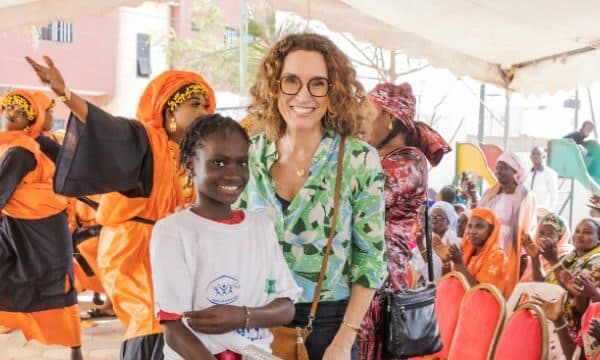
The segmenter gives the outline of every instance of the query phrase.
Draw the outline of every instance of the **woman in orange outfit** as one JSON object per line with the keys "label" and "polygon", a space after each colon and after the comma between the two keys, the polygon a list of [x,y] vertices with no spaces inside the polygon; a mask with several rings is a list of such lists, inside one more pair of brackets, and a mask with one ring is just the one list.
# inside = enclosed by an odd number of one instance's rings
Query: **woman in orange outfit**
{"label": "woman in orange outfit", "polygon": [[92,318],[108,316],[115,316],[110,299],[107,297],[103,304],[100,298],[100,294],[105,292],[100,276],[97,259],[98,253],[99,236],[102,226],[96,222],[96,212],[94,206],[89,204],[88,201],[97,202],[101,199],[100,195],[92,195],[82,199],[72,199],[70,206],[71,215],[70,220],[73,236],[73,241],[75,250],[73,267],[74,265],[75,282],[78,293],[87,290],[94,292],[94,304],[104,306],[90,309],[85,316],[85,318]]}
{"label": "woman in orange outfit", "polygon": [[149,256],[149,243],[153,225],[158,220],[193,201],[193,190],[188,181],[181,181],[185,173],[177,164],[179,140],[191,122],[199,116],[214,112],[215,106],[214,92],[201,76],[187,71],[166,71],[151,81],[143,93],[138,106],[137,122],[112,116],[68,90],[60,73],[50,59],[45,57],[46,67],[27,58],[39,78],[50,86],[72,111],[64,141],[57,163],[55,186],[56,192],[69,196],[102,194],[96,218],[102,227],[98,251],[98,266],[103,285],[113,304],[115,312],[126,328],[125,339],[120,354],[122,359],[146,359],[162,358],[162,329],[153,310],[154,305]]}
{"label": "woman in orange outfit", "polygon": [[79,312],[73,279],[72,256],[72,244],[66,215],[67,199],[54,193],[52,189],[55,165],[41,150],[35,139],[39,134],[45,117],[45,109],[38,105],[32,93],[22,90],[13,90],[4,95],[0,102],[2,112],[0,138],[0,207],[2,214],[0,221],[0,306],[0,325],[21,330],[27,339],[34,339],[44,344],[56,344],[72,347],[71,359],[82,359]]}

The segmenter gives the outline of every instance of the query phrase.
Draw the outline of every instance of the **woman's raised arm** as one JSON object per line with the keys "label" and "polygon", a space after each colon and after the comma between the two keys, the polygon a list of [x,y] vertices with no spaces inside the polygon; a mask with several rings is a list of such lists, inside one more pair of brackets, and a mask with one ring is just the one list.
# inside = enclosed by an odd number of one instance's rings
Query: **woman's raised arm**
{"label": "woman's raised arm", "polygon": [[25,57],[26,61],[28,62],[39,78],[43,83],[48,85],[57,96],[67,98],[64,102],[67,107],[77,116],[82,123],[86,123],[88,112],[88,106],[87,102],[76,94],[71,92],[66,85],[62,75],[55,65],[50,57],[44,55],[43,59],[47,66],[41,65],[29,57]]}

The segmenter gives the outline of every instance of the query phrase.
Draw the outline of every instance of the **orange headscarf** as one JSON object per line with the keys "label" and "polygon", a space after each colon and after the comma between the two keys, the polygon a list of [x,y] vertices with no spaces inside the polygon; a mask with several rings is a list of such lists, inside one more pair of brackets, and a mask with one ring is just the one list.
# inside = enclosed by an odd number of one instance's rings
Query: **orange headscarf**
{"label": "orange headscarf", "polygon": [[[29,130],[25,134],[33,138],[35,138],[40,135],[45,120],[46,108],[42,105],[43,103],[41,97],[37,96],[36,97],[36,93],[32,93],[26,90],[19,89],[15,89],[10,91],[3,95],[3,99],[11,96],[18,95],[22,97],[29,102],[35,111],[35,116],[34,123],[30,126]],[[10,134],[15,132],[11,131]]]}
{"label": "orange headscarf", "polygon": [[156,128],[163,128],[163,112],[165,105],[172,95],[182,87],[189,84],[200,84],[208,93],[207,108],[208,113],[214,113],[216,106],[216,102],[214,92],[208,83],[199,75],[193,72],[185,71],[167,70],[152,80],[146,88],[139,101],[136,117],[139,121],[150,124]]}
{"label": "orange headscarf", "polygon": [[465,232],[462,243],[463,253],[463,260],[469,272],[481,283],[490,283],[498,287],[501,292],[504,291],[506,283],[506,268],[508,260],[504,252],[500,246],[500,223],[493,211],[488,208],[474,208],[469,216],[481,218],[493,226],[493,230],[480,251],[477,255],[474,254],[476,250],[476,246],[472,244],[469,238],[468,232]]}
{"label": "orange headscarf", "polygon": [[54,163],[41,152],[38,143],[34,140],[40,133],[45,117],[45,109],[40,104],[35,95],[25,90],[16,89],[6,93],[4,97],[19,95],[31,104],[35,111],[35,121],[28,131],[6,131],[0,132],[0,157],[11,148],[16,147],[24,148],[34,155],[36,162],[36,168],[25,176],[12,195],[10,201],[2,208],[2,213],[12,217],[24,219],[39,219],[51,216],[65,209],[67,204],[66,198],[55,194],[52,189],[53,179],[55,170]]}

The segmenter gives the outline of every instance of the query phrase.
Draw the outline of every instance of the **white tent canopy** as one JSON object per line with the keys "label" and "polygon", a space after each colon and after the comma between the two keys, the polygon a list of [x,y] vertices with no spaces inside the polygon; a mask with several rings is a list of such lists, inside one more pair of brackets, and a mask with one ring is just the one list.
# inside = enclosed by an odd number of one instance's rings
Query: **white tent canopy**
{"label": "white tent canopy", "polygon": [[447,68],[456,74],[468,76],[481,81],[495,84],[524,94],[553,92],[591,83],[600,80],[600,1],[596,0],[503,0],[499,1],[481,0],[303,0],[268,0],[276,9],[294,12],[303,17],[322,21],[335,31],[351,33],[355,38],[386,48],[402,50],[412,57],[426,59],[434,66]]}
{"label": "white tent canopy", "polygon": [[[322,20],[334,31],[348,32],[358,39],[391,49],[402,50],[412,57],[426,59],[434,66],[447,68],[456,74],[468,76],[481,81],[495,84],[524,94],[553,92],[600,81],[600,0],[499,0],[316,0],[268,0],[277,9],[291,11],[305,18]],[[22,26],[45,24],[52,20],[72,20],[82,16],[105,13],[119,6],[137,6],[144,0],[0,0],[0,32]]]}
{"label": "white tent canopy", "polygon": [[74,20],[82,16],[102,14],[121,6],[137,6],[144,2],[144,0],[98,0],[93,1],[71,0],[0,0],[0,31],[6,31],[24,26],[35,25],[45,25],[54,20],[58,20],[67,21]]}

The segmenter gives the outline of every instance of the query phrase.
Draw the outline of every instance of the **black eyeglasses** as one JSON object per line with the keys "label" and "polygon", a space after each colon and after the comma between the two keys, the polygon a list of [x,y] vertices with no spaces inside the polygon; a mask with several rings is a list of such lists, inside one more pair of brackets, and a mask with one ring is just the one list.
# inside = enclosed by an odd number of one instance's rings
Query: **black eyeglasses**
{"label": "black eyeglasses", "polygon": [[[280,90],[283,94],[290,95],[297,95],[300,91],[303,85],[302,81],[295,75],[286,75],[281,77],[278,81]],[[312,96],[317,97],[326,97],[332,85],[327,78],[321,77],[314,77],[308,81],[307,86],[308,91]]]}
{"label": "black eyeglasses", "polygon": [[448,219],[444,216],[440,215],[432,215],[431,218],[432,221],[443,221]]}

